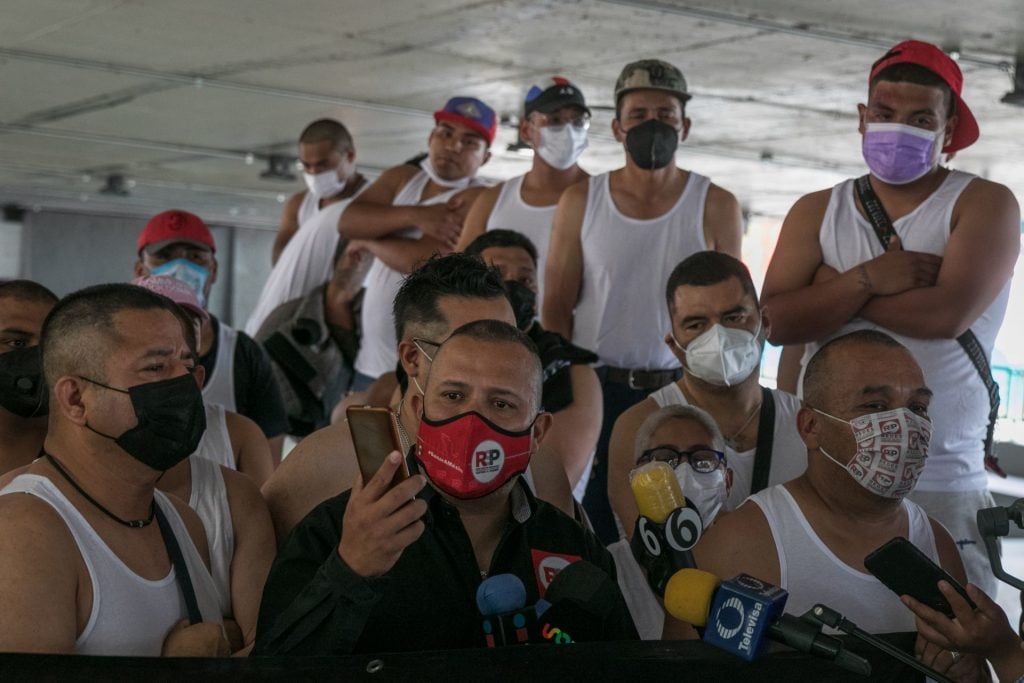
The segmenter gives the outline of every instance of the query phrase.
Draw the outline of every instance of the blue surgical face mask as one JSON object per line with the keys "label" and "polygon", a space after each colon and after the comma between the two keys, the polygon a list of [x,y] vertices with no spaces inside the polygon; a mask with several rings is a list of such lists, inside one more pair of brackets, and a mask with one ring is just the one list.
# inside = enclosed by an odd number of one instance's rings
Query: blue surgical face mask
{"label": "blue surgical face mask", "polygon": [[150,274],[156,276],[170,276],[190,286],[202,307],[206,308],[207,304],[204,292],[205,285],[209,277],[209,270],[184,258],[177,258],[151,269]]}

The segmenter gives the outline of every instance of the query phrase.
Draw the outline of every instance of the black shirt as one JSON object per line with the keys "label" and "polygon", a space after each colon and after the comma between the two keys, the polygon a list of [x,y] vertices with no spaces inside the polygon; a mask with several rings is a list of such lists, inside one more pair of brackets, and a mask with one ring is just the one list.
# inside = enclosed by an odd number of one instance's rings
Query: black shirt
{"label": "black shirt", "polygon": [[[287,414],[281,394],[274,378],[270,361],[265,352],[253,339],[240,330],[236,330],[233,376],[234,383],[235,411],[253,420],[261,429],[268,439],[284,434],[288,428]],[[211,314],[210,321],[213,337],[213,343],[208,353],[199,358],[199,362],[205,369],[207,378],[212,376],[216,361],[219,342],[219,321]]]}
{"label": "black shirt", "polygon": [[536,320],[526,332],[538,348],[543,370],[542,403],[543,409],[554,414],[570,405],[574,399],[570,373],[570,366],[580,364],[590,364],[598,362],[598,356],[592,352],[574,345],[561,335],[553,331],[545,330]]}
{"label": "black shirt", "polygon": [[[263,593],[254,655],[326,655],[485,647],[482,620],[476,606],[475,593],[482,579],[470,541],[456,509],[427,485],[421,495],[428,503],[424,534],[404,551],[395,566],[383,576],[365,579],[352,571],[337,553],[349,491],[322,503],[301,521],[277,555]],[[487,575],[512,573],[521,578],[527,590],[527,606],[536,603],[540,594],[538,574],[544,574],[544,557],[570,556],[590,561],[615,579],[614,561],[595,536],[555,508],[534,498],[520,479],[510,495],[510,515]],[[619,593],[609,638],[636,638],[636,631]]]}

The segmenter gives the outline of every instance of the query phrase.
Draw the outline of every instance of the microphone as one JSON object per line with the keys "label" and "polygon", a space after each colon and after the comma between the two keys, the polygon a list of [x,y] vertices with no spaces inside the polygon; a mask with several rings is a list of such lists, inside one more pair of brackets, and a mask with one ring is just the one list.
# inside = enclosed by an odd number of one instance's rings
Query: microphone
{"label": "microphone", "polygon": [[526,608],[526,590],[524,584],[516,575],[507,573],[494,575],[482,581],[477,590],[476,597],[477,606],[483,617],[483,631],[488,648],[525,643],[530,640],[530,633],[536,623],[536,614],[534,608]]}
{"label": "microphone", "polygon": [[844,649],[843,643],[836,638],[821,633],[821,624],[808,618],[799,618],[782,612],[789,595],[787,591],[745,574],[723,582],[709,572],[686,568],[675,573],[666,586],[664,604],[666,611],[673,617],[704,629],[703,641],[751,662],[767,653],[769,640],[779,642],[799,651],[831,661],[843,669],[861,675],[871,675],[871,666],[865,659]]}
{"label": "microphone", "polygon": [[639,512],[631,544],[631,550],[639,565],[644,569],[652,590],[659,596],[664,595],[666,585],[672,575],[680,569],[697,567],[690,552],[703,534],[704,524],[696,507],[684,498],[674,471],[667,463],[654,461],[646,464],[633,471],[630,476],[630,484]]}
{"label": "microphone", "polygon": [[588,642],[629,639],[637,639],[637,635],[624,600],[617,584],[607,573],[588,561],[582,560],[573,563],[559,571],[546,590],[545,597],[536,604],[537,623],[536,636],[531,642],[563,644],[578,642]]}
{"label": "microphone", "polygon": [[[1008,507],[995,507],[977,510],[976,517],[978,528],[984,542],[993,573],[999,579],[1020,591],[1024,591],[1024,581],[1006,572],[1002,564],[998,542],[998,538],[1009,534],[1011,520],[1015,523],[1018,528],[1024,529],[1024,499],[1017,499]],[[1019,626],[1019,630],[1024,631],[1024,615]]]}

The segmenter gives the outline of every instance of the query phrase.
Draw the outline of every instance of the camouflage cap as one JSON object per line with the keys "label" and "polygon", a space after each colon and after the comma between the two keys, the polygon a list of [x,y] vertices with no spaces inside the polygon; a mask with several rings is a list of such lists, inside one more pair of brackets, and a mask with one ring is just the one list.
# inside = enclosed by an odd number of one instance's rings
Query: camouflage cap
{"label": "camouflage cap", "polygon": [[684,103],[692,96],[687,93],[687,86],[685,78],[678,68],[666,62],[656,59],[644,59],[626,64],[616,82],[614,94],[616,105],[624,94],[641,89],[651,89],[667,91],[677,96]]}

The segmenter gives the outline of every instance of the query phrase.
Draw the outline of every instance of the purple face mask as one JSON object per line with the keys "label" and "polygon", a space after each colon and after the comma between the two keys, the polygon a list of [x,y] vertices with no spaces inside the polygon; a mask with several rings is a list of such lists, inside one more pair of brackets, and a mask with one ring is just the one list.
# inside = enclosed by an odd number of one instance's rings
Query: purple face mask
{"label": "purple face mask", "polygon": [[896,185],[906,184],[920,178],[934,168],[938,161],[941,150],[942,131],[930,131],[908,125],[893,123],[868,123],[863,138],[862,149],[864,158],[873,175],[883,182]]}

